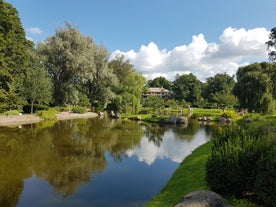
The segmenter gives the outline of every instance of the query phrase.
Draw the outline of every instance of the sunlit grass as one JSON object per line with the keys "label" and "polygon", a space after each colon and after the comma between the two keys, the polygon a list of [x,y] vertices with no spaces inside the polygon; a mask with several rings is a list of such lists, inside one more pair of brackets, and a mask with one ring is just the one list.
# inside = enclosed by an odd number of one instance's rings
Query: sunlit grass
{"label": "sunlit grass", "polygon": [[188,193],[193,191],[200,190],[209,190],[209,188],[205,178],[206,173],[205,166],[207,159],[211,152],[212,143],[208,142],[198,148],[189,156],[182,162],[172,177],[166,185],[158,195],[153,198],[150,202],[145,205],[147,207],[171,207],[180,202],[181,198]]}

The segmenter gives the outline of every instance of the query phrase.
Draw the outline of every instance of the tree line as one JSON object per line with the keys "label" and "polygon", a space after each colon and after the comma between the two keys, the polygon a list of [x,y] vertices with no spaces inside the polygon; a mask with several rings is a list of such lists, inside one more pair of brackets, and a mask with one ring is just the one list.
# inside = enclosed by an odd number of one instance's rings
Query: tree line
{"label": "tree line", "polygon": [[274,111],[276,95],[275,83],[276,79],[275,50],[275,39],[276,28],[272,29],[267,43],[271,63],[266,62],[253,64],[239,68],[236,77],[225,74],[217,74],[213,77],[208,77],[204,83],[200,81],[192,74],[178,75],[173,82],[169,81],[162,77],[146,81],[142,74],[136,71],[133,65],[121,55],[109,61],[109,53],[103,45],[96,44],[92,38],[83,34],[69,23],[65,23],[65,26],[57,29],[54,35],[36,45],[25,37],[25,32],[22,26],[16,9],[10,4],[0,0],[0,112],[16,109],[20,109],[27,104],[33,105],[38,104],[54,106],[63,106],[70,105],[112,110],[131,113],[137,112],[142,104],[150,101],[142,100],[142,94],[147,91],[147,87],[163,87],[173,92],[169,100],[163,102],[204,107],[231,107],[235,106],[257,112],[270,113]]}

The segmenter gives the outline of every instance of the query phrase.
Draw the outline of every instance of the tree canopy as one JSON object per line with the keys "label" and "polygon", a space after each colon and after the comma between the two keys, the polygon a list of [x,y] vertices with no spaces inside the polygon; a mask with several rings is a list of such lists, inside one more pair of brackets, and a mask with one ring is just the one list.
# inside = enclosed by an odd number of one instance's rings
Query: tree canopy
{"label": "tree canopy", "polygon": [[191,73],[189,74],[185,74],[180,76],[173,82],[173,86],[172,91],[173,89],[174,98],[179,101],[183,101],[184,100],[189,103],[193,104],[197,104],[200,100],[201,94],[201,82]]}
{"label": "tree canopy", "polygon": [[0,111],[18,108],[23,102],[23,98],[20,92],[20,88],[25,76],[29,61],[29,50],[32,46],[32,43],[26,39],[24,30],[21,23],[17,10],[10,4],[0,0],[0,66],[0,97],[1,107]]}
{"label": "tree canopy", "polygon": [[266,42],[267,47],[269,51],[269,53],[268,53],[270,61],[275,62],[276,60],[276,27],[274,27],[273,29],[272,27],[269,37],[269,41]]}
{"label": "tree canopy", "polygon": [[233,92],[239,98],[240,107],[246,108],[250,111],[260,112],[265,113],[269,113],[273,111],[273,107],[275,104],[275,97],[273,94],[275,89],[272,88],[276,86],[274,86],[273,77],[275,78],[276,65],[267,63],[257,63],[239,68],[237,72],[237,82],[234,87]]}

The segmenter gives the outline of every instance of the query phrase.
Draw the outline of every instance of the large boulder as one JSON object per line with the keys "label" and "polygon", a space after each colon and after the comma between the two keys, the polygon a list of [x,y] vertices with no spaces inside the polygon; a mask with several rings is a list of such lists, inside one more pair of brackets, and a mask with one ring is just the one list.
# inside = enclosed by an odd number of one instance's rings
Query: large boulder
{"label": "large boulder", "polygon": [[231,205],[230,205],[223,197],[216,193],[211,191],[199,190],[200,191],[195,191],[188,194],[184,196],[183,200],[174,207],[235,207]]}
{"label": "large boulder", "polygon": [[188,119],[189,118],[185,117],[181,116],[183,117],[177,117],[176,122],[176,124],[188,124]]}

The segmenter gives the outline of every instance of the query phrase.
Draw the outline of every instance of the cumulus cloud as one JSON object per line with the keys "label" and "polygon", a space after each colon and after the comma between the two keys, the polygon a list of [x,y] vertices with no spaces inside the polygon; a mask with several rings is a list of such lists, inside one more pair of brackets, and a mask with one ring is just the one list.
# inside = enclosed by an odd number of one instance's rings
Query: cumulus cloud
{"label": "cumulus cloud", "polygon": [[30,27],[32,28],[27,28],[27,30],[30,34],[35,35],[42,34],[43,32],[44,31],[37,27]]}
{"label": "cumulus cloud", "polygon": [[192,37],[192,41],[187,45],[181,45],[176,47],[169,51],[165,49],[159,49],[157,45],[153,42],[151,42],[147,45],[142,45],[139,51],[136,52],[132,50],[124,52],[124,51],[117,50],[112,53],[110,58],[113,59],[118,55],[124,55],[127,60],[128,58],[138,72],[142,72],[147,79],[152,79],[156,77],[163,76],[170,80],[174,80],[176,74],[184,74],[193,73],[199,80],[204,81],[209,77],[213,76],[218,73],[226,73],[233,76],[236,72],[239,66],[248,64],[248,59],[253,60],[267,60],[267,52],[265,43],[268,39],[270,32],[264,28],[256,28],[248,30],[242,28],[238,29],[229,27],[224,30],[219,38],[220,42],[218,43],[212,42],[208,43],[203,34],[195,35]]}

